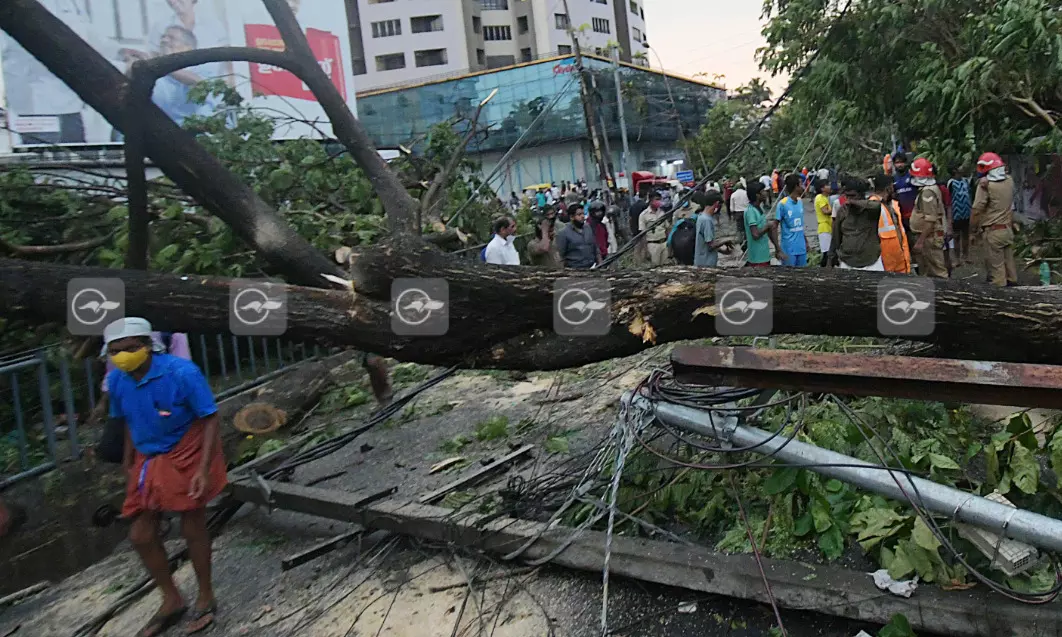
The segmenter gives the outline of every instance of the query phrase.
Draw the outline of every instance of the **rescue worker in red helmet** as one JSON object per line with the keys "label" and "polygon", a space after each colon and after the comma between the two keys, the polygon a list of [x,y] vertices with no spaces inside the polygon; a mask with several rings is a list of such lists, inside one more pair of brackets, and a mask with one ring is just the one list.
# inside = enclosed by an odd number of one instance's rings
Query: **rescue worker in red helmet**
{"label": "rescue worker in red helmet", "polygon": [[936,180],[931,162],[924,158],[918,158],[913,162],[910,172],[913,185],[919,189],[910,221],[911,231],[917,235],[912,252],[913,261],[917,262],[919,274],[937,278],[949,278],[944,255],[944,248],[951,233],[951,218]]}
{"label": "rescue worker in red helmet", "polygon": [[1006,174],[1005,164],[1000,156],[995,153],[987,152],[978,159],[979,177],[971,213],[971,227],[979,241],[983,240],[987,276],[991,284],[997,286],[1017,285],[1017,278],[1013,247],[1013,216],[1014,184],[1012,178]]}

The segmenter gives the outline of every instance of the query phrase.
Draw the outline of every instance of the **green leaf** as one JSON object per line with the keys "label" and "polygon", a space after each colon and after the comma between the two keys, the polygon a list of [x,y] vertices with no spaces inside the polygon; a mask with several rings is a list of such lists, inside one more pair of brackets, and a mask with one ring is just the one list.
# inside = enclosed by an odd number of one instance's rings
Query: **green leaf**
{"label": "green leaf", "polygon": [[179,247],[177,244],[171,243],[160,250],[155,256],[158,261],[164,263],[169,261],[177,252]]}
{"label": "green leaf", "polygon": [[908,620],[903,614],[896,614],[891,617],[890,622],[879,631],[877,637],[917,637],[912,630]]}
{"label": "green leaf", "polygon": [[811,501],[811,513],[816,532],[821,534],[830,528],[833,524],[830,513],[830,506],[827,500],[817,493]]}
{"label": "green leaf", "polygon": [[902,580],[915,571],[915,568],[905,547],[905,543],[899,543],[893,553],[893,558],[887,568],[890,576],[895,580]]}
{"label": "green leaf", "polygon": [[928,551],[935,552],[942,545],[922,518],[917,518],[911,536],[916,545]]}
{"label": "green leaf", "polygon": [[827,558],[832,560],[838,558],[843,554],[844,546],[844,539],[839,529],[836,525],[832,525],[827,531],[819,536],[818,541],[819,547]]}
{"label": "green leaf", "polygon": [[833,493],[838,493],[844,488],[844,484],[840,481],[835,479],[831,479],[826,483],[825,488],[828,492]]}
{"label": "green leaf", "polygon": [[1027,450],[1036,450],[1040,447],[1034,431],[1032,423],[1027,411],[1013,415],[1010,419],[1006,431],[1016,438]]}
{"label": "green leaf", "polygon": [[1010,469],[1013,475],[1013,484],[1026,494],[1035,494],[1038,489],[1040,468],[1032,451],[1024,445],[1015,445],[1010,464]]}
{"label": "green leaf", "polygon": [[1050,459],[1052,469],[1056,474],[1058,482],[1058,488],[1062,488],[1062,432],[1057,430],[1049,443]]}
{"label": "green leaf", "polygon": [[796,468],[786,468],[775,471],[765,482],[763,486],[764,490],[767,495],[777,495],[790,489],[795,483],[800,469]]}
{"label": "green leaf", "polygon": [[809,511],[795,521],[793,533],[795,537],[805,537],[811,532],[814,526],[812,514]]}
{"label": "green leaf", "polygon": [[937,453],[930,453],[929,456],[931,467],[942,470],[959,470],[960,466],[952,459],[944,455]]}

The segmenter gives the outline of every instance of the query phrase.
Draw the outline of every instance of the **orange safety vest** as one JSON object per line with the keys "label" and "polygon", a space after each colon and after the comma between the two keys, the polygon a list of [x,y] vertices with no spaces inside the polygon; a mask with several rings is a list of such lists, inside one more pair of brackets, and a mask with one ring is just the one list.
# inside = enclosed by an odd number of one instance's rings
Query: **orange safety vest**
{"label": "orange safety vest", "polygon": [[[895,216],[890,215],[888,208],[882,203],[879,219],[878,232],[881,249],[882,260],[885,271],[889,272],[911,274],[911,261],[908,243],[902,223],[896,223],[893,219],[901,219],[901,214],[897,202],[893,201],[890,205]],[[870,200],[880,201],[879,197],[871,195]]]}

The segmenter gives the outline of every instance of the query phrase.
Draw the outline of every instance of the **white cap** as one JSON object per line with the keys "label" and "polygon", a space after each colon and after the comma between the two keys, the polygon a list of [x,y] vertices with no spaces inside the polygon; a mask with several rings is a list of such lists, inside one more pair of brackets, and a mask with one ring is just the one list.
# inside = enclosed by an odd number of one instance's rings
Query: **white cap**
{"label": "white cap", "polygon": [[145,319],[137,317],[127,317],[125,318],[116,320],[105,327],[103,335],[105,344],[118,340],[131,337],[140,337],[145,336],[150,337],[152,333],[152,325]]}

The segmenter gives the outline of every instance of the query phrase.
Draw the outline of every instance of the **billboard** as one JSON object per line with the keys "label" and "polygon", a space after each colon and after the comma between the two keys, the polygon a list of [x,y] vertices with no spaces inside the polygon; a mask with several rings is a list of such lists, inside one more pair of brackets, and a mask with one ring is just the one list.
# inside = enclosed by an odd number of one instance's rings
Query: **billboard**
{"label": "billboard", "polygon": [[[282,50],[285,46],[261,0],[38,0],[124,73],[128,71],[134,61],[176,52],[221,46],[245,46]],[[121,143],[122,135],[10,37],[0,33],[0,55],[6,99],[7,124],[13,147]],[[218,103],[195,104],[188,99],[189,91],[198,81],[221,79],[233,87],[256,108],[277,120],[276,138],[318,137],[332,134],[327,118],[306,86],[290,72],[270,66],[240,62],[207,63],[159,78],[152,95],[152,101],[179,125],[190,116],[211,114]],[[354,92],[345,2],[288,0],[321,67],[354,111]]]}

